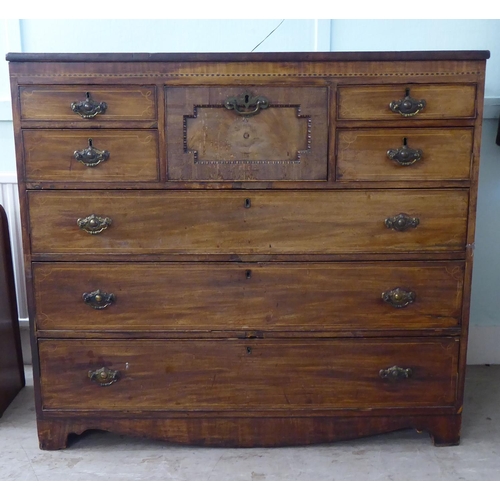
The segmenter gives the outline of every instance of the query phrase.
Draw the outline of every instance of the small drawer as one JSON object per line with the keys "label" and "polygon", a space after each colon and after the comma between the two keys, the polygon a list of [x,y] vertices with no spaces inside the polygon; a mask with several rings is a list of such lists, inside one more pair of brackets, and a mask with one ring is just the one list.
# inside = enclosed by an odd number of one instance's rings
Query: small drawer
{"label": "small drawer", "polygon": [[173,181],[248,181],[271,180],[297,181],[304,180],[327,180],[328,93],[326,87],[263,87],[259,86],[237,87],[208,87],[166,87],[168,178]]}
{"label": "small drawer", "polygon": [[23,130],[23,137],[26,177],[28,181],[74,182],[145,181],[158,181],[158,132],[154,130],[51,130],[43,129],[41,130]]}
{"label": "small drawer", "polygon": [[475,106],[476,86],[472,84],[436,84],[432,85],[412,84],[405,85],[368,85],[338,86],[338,103],[337,116],[339,120],[395,120],[406,121],[416,119],[438,119],[475,118],[476,111]]}
{"label": "small drawer", "polygon": [[410,128],[386,129],[368,129],[346,130],[337,129],[337,150],[336,177],[338,181],[390,181],[461,180],[470,178],[470,171],[473,140],[473,130],[468,128],[453,129],[449,128],[433,129]]}
{"label": "small drawer", "polygon": [[405,262],[302,264],[214,263],[200,264],[136,263],[33,263],[34,291],[37,305],[36,324],[39,330],[128,331],[247,330],[313,331],[354,329],[377,330],[412,330],[457,328],[461,321],[461,304],[464,274],[464,262]]}
{"label": "small drawer", "polygon": [[359,254],[384,254],[392,252],[415,252],[464,251],[468,209],[468,190],[412,190],[397,189],[364,191],[350,190],[343,191],[217,192],[211,191],[141,192],[120,190],[112,191],[37,191],[28,193],[32,253],[65,253],[73,255],[147,254],[212,256],[217,255],[306,255],[354,253]]}
{"label": "small drawer", "polygon": [[48,86],[40,85],[19,86],[19,92],[21,112],[21,120],[28,121],[63,121],[84,122],[89,126],[96,122],[103,122],[120,120],[135,121],[151,121],[157,119],[156,102],[156,89],[152,86],[105,86],[83,85],[52,85]]}
{"label": "small drawer", "polygon": [[373,408],[395,408],[453,406],[456,398],[459,343],[457,339],[380,340],[357,339],[304,341],[280,340],[227,341],[139,340],[39,340],[41,394],[43,410],[131,411],[224,411],[295,410],[306,411]]}

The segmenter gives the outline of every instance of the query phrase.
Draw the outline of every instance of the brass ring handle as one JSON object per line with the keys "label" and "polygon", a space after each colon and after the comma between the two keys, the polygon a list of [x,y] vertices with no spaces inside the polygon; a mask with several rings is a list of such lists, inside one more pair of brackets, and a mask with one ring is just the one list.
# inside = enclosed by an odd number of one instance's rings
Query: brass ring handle
{"label": "brass ring handle", "polygon": [[112,293],[107,293],[98,290],[88,293],[84,293],[82,297],[85,303],[97,310],[104,309],[111,305],[116,301],[116,296]]}
{"label": "brass ring handle", "polygon": [[79,101],[71,103],[71,109],[76,113],[83,118],[88,119],[93,118],[99,114],[104,114],[107,108],[107,104],[104,102],[98,102],[93,100],[90,96],[90,92],[86,92],[86,99],[82,101]]}
{"label": "brass ring handle", "polygon": [[77,224],[79,228],[85,231],[90,234],[94,235],[100,233],[106,229],[111,225],[112,221],[109,217],[101,217],[97,215],[93,214],[83,218],[77,219]]}
{"label": "brass ring handle", "polygon": [[120,377],[120,371],[115,371],[105,367],[101,368],[93,371],[91,370],[87,373],[90,380],[96,383],[101,386],[109,386],[118,381]]}
{"label": "brass ring handle", "polygon": [[408,147],[406,138],[404,140],[404,144],[400,148],[390,149],[387,152],[388,158],[394,161],[398,164],[402,166],[409,166],[421,160],[423,156],[423,151],[419,149],[413,149]]}
{"label": "brass ring handle", "polygon": [[390,110],[401,115],[405,117],[410,117],[414,116],[424,109],[426,105],[426,101],[423,99],[415,99],[409,95],[410,91],[409,89],[406,89],[406,94],[404,98],[399,100],[392,101],[389,105]]}
{"label": "brass ring handle", "polygon": [[82,150],[78,150],[74,152],[74,158],[88,167],[94,167],[101,163],[109,159],[110,153],[106,150],[100,150],[94,147],[92,139],[88,139],[88,147]]}
{"label": "brass ring handle", "polygon": [[415,228],[419,225],[420,221],[418,218],[410,216],[404,213],[397,214],[398,215],[391,217],[385,219],[384,223],[387,228],[402,232],[407,230],[411,228]]}
{"label": "brass ring handle", "polygon": [[414,302],[416,299],[416,293],[412,291],[409,291],[398,287],[391,290],[382,293],[382,297],[383,301],[387,303],[396,308],[403,308]]}
{"label": "brass ring handle", "polygon": [[394,381],[405,379],[412,377],[412,372],[411,368],[402,368],[398,366],[393,366],[386,369],[382,369],[379,371],[379,375],[382,379],[386,379]]}
{"label": "brass ring handle", "polygon": [[229,110],[233,110],[240,115],[245,116],[249,116],[257,114],[263,109],[269,108],[269,101],[266,97],[260,96],[252,96],[247,92],[239,96],[231,97],[227,98],[224,104],[225,108]]}

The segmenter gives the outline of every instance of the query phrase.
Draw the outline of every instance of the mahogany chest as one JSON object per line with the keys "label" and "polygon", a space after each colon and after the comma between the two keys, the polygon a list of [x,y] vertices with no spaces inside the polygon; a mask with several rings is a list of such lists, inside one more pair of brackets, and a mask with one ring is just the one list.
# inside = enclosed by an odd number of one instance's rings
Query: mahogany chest
{"label": "mahogany chest", "polygon": [[183,443],[223,446],[273,446],[327,442],[408,428],[428,431],[437,445],[459,443],[465,371],[485,69],[486,51],[455,52],[204,54],[9,54],[29,304],[40,446],[46,450],[66,447],[68,434],[98,429]]}

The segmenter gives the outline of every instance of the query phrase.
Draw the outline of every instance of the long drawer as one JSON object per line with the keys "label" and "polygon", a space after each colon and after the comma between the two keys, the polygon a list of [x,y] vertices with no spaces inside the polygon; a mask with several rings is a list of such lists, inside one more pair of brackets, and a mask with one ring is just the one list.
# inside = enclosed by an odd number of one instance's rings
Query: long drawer
{"label": "long drawer", "polygon": [[82,410],[92,411],[113,410],[152,411],[213,410],[310,410],[434,406],[452,406],[456,397],[459,343],[457,339],[444,338],[432,340],[336,340],[296,341],[285,340],[265,341],[173,341],[131,340],[127,341],[39,340],[42,403],[45,410]]}
{"label": "long drawer", "polygon": [[36,322],[38,330],[127,331],[200,330],[293,330],[298,331],[348,329],[415,329],[451,328],[460,326],[464,263],[456,262],[406,262],[307,264],[255,264],[219,263],[208,264],[124,263],[33,263],[34,291],[37,305]]}
{"label": "long drawer", "polygon": [[468,190],[374,190],[370,191],[306,192],[214,192],[210,191],[184,192],[84,191],[29,192],[29,204],[32,253],[113,254],[307,254],[463,251],[465,247],[468,203]]}

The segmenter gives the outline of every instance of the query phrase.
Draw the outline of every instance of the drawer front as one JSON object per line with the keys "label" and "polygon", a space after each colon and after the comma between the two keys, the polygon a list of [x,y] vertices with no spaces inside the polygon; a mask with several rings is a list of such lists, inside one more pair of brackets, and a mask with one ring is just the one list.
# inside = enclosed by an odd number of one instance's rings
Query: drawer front
{"label": "drawer front", "polygon": [[23,130],[23,138],[26,175],[27,181],[64,181],[93,182],[116,181],[156,181],[158,177],[158,132],[154,130],[126,130]]}
{"label": "drawer front", "polygon": [[336,176],[338,181],[354,181],[453,180],[468,179],[470,174],[473,139],[473,129],[466,128],[458,129],[387,129],[339,130],[337,136],[337,153]]}
{"label": "drawer front", "polygon": [[397,263],[369,263],[297,264],[187,264],[143,263],[132,264],[110,263],[33,263],[36,306],[36,325],[39,330],[133,331],[192,330],[292,330],[299,331],[347,329],[385,330],[452,328],[460,325],[464,266],[462,262],[419,262]]}
{"label": "drawer front", "polygon": [[421,406],[452,406],[455,400],[459,341],[446,338],[435,340],[374,341],[366,339],[314,341],[191,341],[173,340],[169,341],[135,340],[124,341],[39,340],[42,400],[44,410],[155,410],[159,411],[206,410],[234,411],[243,410],[313,410],[373,408],[399,408]]}
{"label": "drawer front", "polygon": [[83,85],[30,85],[19,87],[19,92],[22,120],[51,121],[79,121],[84,122],[89,126],[96,122],[103,122],[117,120],[129,120],[133,121],[156,120],[156,91],[154,86],[105,86]]}
{"label": "drawer front", "polygon": [[[475,106],[476,88],[475,84],[437,84],[431,85],[414,84],[400,85],[364,85],[338,86],[338,120],[398,120],[403,121],[429,119],[475,118],[476,111]],[[414,113],[423,99],[425,105],[415,114],[408,116],[401,115],[399,110],[405,113]],[[417,104],[410,103],[405,108],[406,96]]]}
{"label": "drawer front", "polygon": [[239,87],[179,87],[166,89],[167,109],[167,135],[168,179],[175,181],[206,180],[210,181],[293,180],[327,180],[328,97],[326,88],[304,87],[251,87],[247,89]]}
{"label": "drawer front", "polygon": [[[289,192],[216,192],[212,191],[180,192],[82,191],[29,192],[32,253],[108,254],[272,254],[309,254],[464,251],[468,208],[468,190],[387,190],[383,191]],[[93,216],[94,221],[102,221],[95,229],[90,222]],[[401,219],[402,230],[397,230],[395,221]],[[398,217],[402,213],[408,217]]]}

